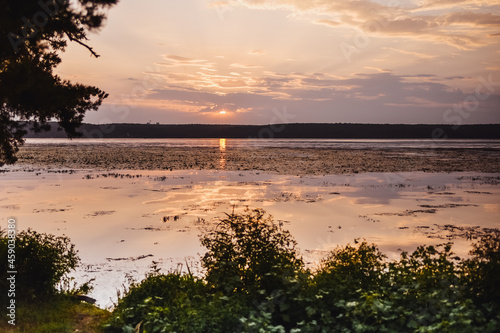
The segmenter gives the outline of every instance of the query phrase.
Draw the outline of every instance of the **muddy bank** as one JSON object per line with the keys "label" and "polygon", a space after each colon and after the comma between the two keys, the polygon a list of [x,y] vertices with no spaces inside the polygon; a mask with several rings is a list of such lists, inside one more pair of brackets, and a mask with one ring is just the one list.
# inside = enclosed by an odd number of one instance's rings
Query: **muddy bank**
{"label": "muddy bank", "polygon": [[283,174],[301,175],[308,174],[346,174],[370,172],[408,172],[413,171],[436,172],[466,172],[466,171],[491,173],[500,171],[500,151],[493,149],[341,149],[319,148],[233,148],[225,150],[212,147],[153,147],[149,146],[133,147],[113,147],[102,145],[46,145],[26,144],[19,153],[19,166],[27,166],[76,169],[87,168],[101,169],[156,170],[214,169],[231,171],[244,170],[258,170]]}

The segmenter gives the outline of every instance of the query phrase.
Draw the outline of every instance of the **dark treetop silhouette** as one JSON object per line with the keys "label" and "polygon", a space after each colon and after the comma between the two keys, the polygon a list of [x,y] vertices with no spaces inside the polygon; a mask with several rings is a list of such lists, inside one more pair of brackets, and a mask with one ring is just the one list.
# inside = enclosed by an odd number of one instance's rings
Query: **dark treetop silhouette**
{"label": "dark treetop silhouette", "polygon": [[88,32],[97,30],[103,25],[105,18],[105,10],[116,4],[119,0],[79,0],[70,2],[66,0],[42,0],[38,1],[14,0],[0,0],[0,75],[0,165],[14,163],[19,146],[23,144],[23,137],[26,132],[25,128],[29,123],[36,132],[51,128],[47,121],[55,119],[71,138],[79,135],[76,130],[82,121],[87,110],[96,110],[108,95],[96,87],[72,83],[54,74],[53,70],[61,61],[59,54],[65,50],[68,40],[82,45],[95,57],[99,56],[91,47],[86,44]]}

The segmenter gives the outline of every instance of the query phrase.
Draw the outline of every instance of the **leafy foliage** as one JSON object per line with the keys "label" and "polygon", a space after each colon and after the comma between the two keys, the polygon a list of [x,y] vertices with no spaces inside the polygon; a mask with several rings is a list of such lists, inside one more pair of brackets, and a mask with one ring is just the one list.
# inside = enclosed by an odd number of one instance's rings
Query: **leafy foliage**
{"label": "leafy foliage", "polygon": [[145,332],[231,332],[233,328],[239,325],[239,316],[243,313],[241,304],[237,302],[212,291],[204,281],[191,275],[181,275],[177,273],[171,273],[167,275],[151,274],[139,284],[132,284],[126,296],[120,300],[111,319],[106,326],[110,331],[123,332],[134,332],[135,328],[139,327]]}
{"label": "leafy foliage", "polygon": [[62,61],[58,53],[65,51],[68,39],[85,47],[95,56],[99,56],[86,43],[88,31],[96,31],[103,25],[105,17],[104,10],[117,3],[117,0],[79,0],[74,2],[57,0],[27,1],[9,0],[0,0],[0,73],[0,166],[6,163],[12,164],[16,161],[16,153],[24,141],[26,122],[32,122],[35,132],[50,128],[47,122],[55,118],[71,138],[78,135],[76,129],[82,122],[85,112],[89,110],[96,110],[108,95],[96,87],[74,84],[61,78],[53,73],[54,68]]}
{"label": "leafy foliage", "polygon": [[275,224],[270,217],[265,218],[263,210],[256,209],[241,215],[231,214],[221,220],[216,229],[202,238],[201,242],[208,250],[202,259],[202,263],[207,272],[206,278],[209,284],[228,294],[235,292],[247,294],[254,296],[263,292],[267,294],[275,290],[278,285],[280,290],[287,278],[292,278],[303,269],[303,263],[296,250],[296,242],[288,231],[282,229],[282,225]]}
{"label": "leafy foliage", "polygon": [[202,237],[201,243],[208,249],[202,259],[202,264],[206,271],[206,278],[208,285],[230,297],[235,295],[245,304],[257,313],[271,316],[271,321],[287,328],[292,326],[295,314],[302,311],[297,298],[297,291],[307,284],[308,273],[304,269],[304,265],[296,247],[296,242],[288,231],[283,229],[282,224],[275,223],[270,216],[266,217],[264,211],[260,209],[248,210],[243,214],[229,214],[221,220],[215,229]]}
{"label": "leafy foliage", "polygon": [[494,312],[500,312],[500,231],[496,229],[492,229],[489,233],[482,237],[478,243],[473,244],[473,248],[470,253],[472,257],[464,262],[462,266],[463,271],[462,276],[463,281],[469,293],[468,296],[475,301],[476,304],[490,304],[493,308]]}
{"label": "leafy foliage", "polygon": [[315,273],[305,270],[293,238],[261,210],[255,210],[240,214],[230,214],[210,233],[203,236],[201,240],[208,250],[202,260],[206,273],[204,279],[173,273],[166,275],[152,274],[140,284],[134,284],[129,292],[119,303],[108,326],[109,330],[131,332],[136,328],[144,332],[409,332],[497,332],[500,325],[499,300],[496,296],[498,281],[500,233],[494,229],[473,246],[470,259],[462,260],[453,254],[450,243],[434,246],[420,246],[413,253],[402,252],[398,261],[388,261],[375,245],[363,242],[335,249],[322,261]]}
{"label": "leafy foliage", "polygon": [[[15,267],[17,271],[16,278],[16,298],[21,299],[43,299],[54,295],[58,292],[57,287],[60,282],[65,278],[68,273],[76,267],[80,260],[74,247],[69,238],[65,236],[61,236],[57,237],[53,235],[45,234],[28,229],[20,232],[16,235],[15,248]],[[8,240],[7,235],[2,234],[0,238],[0,261],[3,267],[8,267]],[[3,290],[8,290],[7,282],[7,270],[0,271],[0,284]],[[1,297],[6,297],[6,293],[2,293]]]}
{"label": "leafy foliage", "polygon": [[[353,291],[365,289],[369,290],[378,287],[381,282],[381,276],[382,272],[385,268],[384,260],[385,256],[377,249],[375,245],[370,245],[363,241],[356,247],[348,245],[343,248],[338,248],[334,250],[322,261],[321,266],[315,276],[315,283],[321,288],[325,288],[335,292],[336,297],[343,293],[348,293],[341,296],[355,295]],[[351,291],[345,289],[346,284],[350,286]]]}
{"label": "leafy foliage", "polygon": [[[436,247],[432,246],[420,246],[411,255],[405,252],[401,254],[400,260],[388,263],[370,259],[381,257],[375,247],[362,243],[354,252],[359,254],[348,257],[336,254],[345,254],[345,250],[341,250],[331,257],[336,264],[341,267],[341,271],[329,270],[332,260],[328,260],[325,266],[316,277],[316,291],[327,295],[323,308],[327,308],[328,304],[333,304],[333,311],[317,319],[321,327],[331,327],[336,333],[347,329],[354,332],[469,332],[486,329],[488,324],[483,313],[465,296],[463,286],[460,282],[461,272],[454,259],[450,243]],[[354,276],[353,281],[344,280],[342,286],[333,287],[332,282],[338,279],[334,276],[339,274],[343,275],[344,265],[355,266],[361,264],[365,275]],[[359,262],[357,258],[364,258],[369,260]],[[347,245],[348,252],[352,253],[353,249]],[[354,288],[347,291],[343,288]],[[360,285],[359,281],[367,281]],[[332,281],[328,275],[334,277]],[[339,299],[339,294],[344,296]]]}

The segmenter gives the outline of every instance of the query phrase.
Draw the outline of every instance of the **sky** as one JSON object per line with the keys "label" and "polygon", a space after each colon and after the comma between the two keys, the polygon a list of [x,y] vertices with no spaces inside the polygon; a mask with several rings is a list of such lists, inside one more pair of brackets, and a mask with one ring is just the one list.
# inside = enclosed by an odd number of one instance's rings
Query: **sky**
{"label": "sky", "polygon": [[118,5],[110,9],[105,26],[97,33],[89,34],[89,44],[101,55],[97,59],[90,56],[86,49],[78,45],[69,46],[57,71],[64,79],[97,86],[110,94],[98,112],[88,112],[84,121],[91,123],[147,123],[182,124],[191,123],[218,124],[329,123],[402,123],[460,124],[500,123],[500,0],[267,0],[121,0]]}

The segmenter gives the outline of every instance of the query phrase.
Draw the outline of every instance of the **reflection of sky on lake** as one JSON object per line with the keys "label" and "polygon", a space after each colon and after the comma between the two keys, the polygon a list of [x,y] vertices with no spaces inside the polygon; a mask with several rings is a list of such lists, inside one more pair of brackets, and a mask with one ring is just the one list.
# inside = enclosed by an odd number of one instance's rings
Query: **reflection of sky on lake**
{"label": "reflection of sky on lake", "polygon": [[[125,273],[141,279],[153,259],[166,269],[185,263],[186,257],[192,269],[196,269],[197,255],[203,251],[197,237],[214,225],[218,218],[232,211],[241,212],[247,207],[261,207],[283,223],[296,238],[307,262],[313,266],[327,251],[360,238],[376,243],[391,258],[395,258],[401,250],[413,250],[417,245],[445,243],[451,233],[443,227],[451,224],[460,227],[500,227],[500,197],[499,174],[455,173],[431,173],[371,174],[312,176],[288,176],[258,172],[190,171],[123,171],[115,172],[79,171],[73,174],[13,171],[0,174],[0,214],[5,225],[7,217],[16,217],[20,229],[32,228],[38,231],[68,235],[76,245],[85,264],[77,275],[80,280],[96,277],[96,289],[94,293],[101,304],[109,304],[109,298],[115,296],[117,287],[125,281]],[[463,239],[454,239],[456,252],[463,256],[468,250],[469,242]],[[226,143],[220,139],[221,166]]]}

